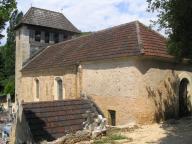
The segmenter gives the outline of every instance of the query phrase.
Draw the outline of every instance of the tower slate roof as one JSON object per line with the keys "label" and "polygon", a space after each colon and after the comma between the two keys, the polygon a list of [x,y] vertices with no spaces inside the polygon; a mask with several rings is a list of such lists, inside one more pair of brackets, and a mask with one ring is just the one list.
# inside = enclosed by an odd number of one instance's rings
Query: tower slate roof
{"label": "tower slate roof", "polygon": [[172,58],[172,56],[168,54],[166,46],[166,38],[137,21],[132,22],[93,33],[89,35],[80,37],[53,45],[45,49],[38,55],[29,61],[24,67],[22,71],[34,71],[45,70],[49,69],[62,68],[66,66],[73,65],[80,62],[100,60],[117,58],[131,56],[148,56],[164,58]]}
{"label": "tower slate roof", "polygon": [[34,7],[31,7],[24,16],[19,24],[16,28],[21,25],[23,24],[39,26],[50,28],[52,28],[60,30],[64,30],[77,33],[81,33],[80,32],[65,16],[61,13],[48,10]]}

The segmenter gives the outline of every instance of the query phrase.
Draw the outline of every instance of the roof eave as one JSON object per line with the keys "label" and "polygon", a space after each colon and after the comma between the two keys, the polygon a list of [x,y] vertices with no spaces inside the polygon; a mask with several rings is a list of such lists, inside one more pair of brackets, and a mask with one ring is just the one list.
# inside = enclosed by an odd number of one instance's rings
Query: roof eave
{"label": "roof eave", "polygon": [[26,23],[19,23],[19,24],[15,26],[14,30],[16,30],[22,26],[22,25],[35,26],[43,27],[57,30],[62,31],[67,31],[73,33],[79,34],[83,33],[79,30],[75,31],[71,31],[69,30],[56,28],[44,26],[39,25],[35,25]]}

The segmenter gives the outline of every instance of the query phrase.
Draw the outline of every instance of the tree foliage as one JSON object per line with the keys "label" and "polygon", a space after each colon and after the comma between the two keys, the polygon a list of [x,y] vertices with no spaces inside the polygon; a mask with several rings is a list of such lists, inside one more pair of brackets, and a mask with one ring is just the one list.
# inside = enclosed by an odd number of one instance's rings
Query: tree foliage
{"label": "tree foliage", "polygon": [[14,72],[15,68],[15,56],[16,42],[15,33],[14,29],[15,27],[18,23],[21,18],[22,18],[23,14],[24,13],[17,11],[19,10],[15,10],[12,14],[10,19],[9,22],[9,27],[7,29],[7,42],[3,48],[3,52],[4,66],[5,75],[6,77],[9,76],[14,75],[15,71]]}
{"label": "tree foliage", "polygon": [[158,18],[156,22],[155,20],[155,24],[158,24],[160,28],[164,28],[169,37],[168,38],[168,42],[167,44],[169,52],[173,55],[176,56],[177,60],[181,60],[183,58],[188,58],[192,59],[192,1],[190,0],[147,0],[148,4],[148,10],[151,12],[157,12],[158,14]]}
{"label": "tree foliage", "polygon": [[14,10],[16,11],[12,12],[9,22],[9,26],[7,29],[7,41],[5,45],[1,47],[0,46],[1,56],[2,56],[0,60],[1,61],[2,61],[0,69],[0,73],[2,70],[2,77],[0,80],[0,92],[4,94],[8,94],[8,93],[12,95],[13,97],[15,88],[14,83],[16,82],[14,81],[15,69],[15,56],[16,42],[16,38],[14,28],[18,23],[22,17],[23,15],[23,13],[18,11],[19,10]]}
{"label": "tree foliage", "polygon": [[16,7],[16,1],[14,0],[0,0],[0,39],[3,37],[2,32],[2,30],[4,30],[6,22],[9,21],[10,18],[13,11]]}

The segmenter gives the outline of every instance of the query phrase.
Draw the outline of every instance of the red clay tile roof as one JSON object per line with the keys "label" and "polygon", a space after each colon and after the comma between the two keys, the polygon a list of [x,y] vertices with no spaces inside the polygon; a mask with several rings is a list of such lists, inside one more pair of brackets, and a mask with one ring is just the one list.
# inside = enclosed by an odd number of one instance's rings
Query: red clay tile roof
{"label": "red clay tile roof", "polygon": [[33,71],[44,70],[54,68],[61,68],[78,63],[78,62],[99,60],[103,59],[107,59],[123,57],[130,56],[144,55],[151,56],[170,57],[167,52],[166,45],[166,39],[162,36],[156,32],[150,29],[139,22],[135,21],[130,23],[121,25],[94,33],[87,36],[84,36],[67,41],[48,47],[37,56],[33,59],[28,62],[24,67],[22,71]]}
{"label": "red clay tile roof", "polygon": [[172,56],[168,54],[166,46],[166,39],[161,35],[155,31],[148,28],[144,25],[140,23],[139,24],[140,36],[143,49],[144,49],[144,55],[151,56],[156,56],[160,57],[171,58]]}
{"label": "red clay tile roof", "polygon": [[34,139],[37,142],[43,140],[51,141],[63,136],[68,133],[75,132],[83,129],[83,123],[86,120],[84,115],[82,114],[86,114],[86,111],[89,110],[93,112],[95,112],[96,109],[93,108],[93,106],[90,101],[86,100],[65,100],[61,101],[40,102],[32,103],[24,103],[23,105],[23,109],[25,117],[30,129]]}

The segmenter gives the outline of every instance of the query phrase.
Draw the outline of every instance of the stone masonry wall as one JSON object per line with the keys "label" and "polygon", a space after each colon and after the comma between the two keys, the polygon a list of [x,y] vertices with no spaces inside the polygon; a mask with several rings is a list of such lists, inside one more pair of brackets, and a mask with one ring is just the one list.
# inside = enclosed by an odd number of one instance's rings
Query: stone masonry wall
{"label": "stone masonry wall", "polygon": [[192,98],[192,74],[190,69],[185,66],[181,67],[177,67],[171,63],[153,59],[137,57],[133,57],[131,58],[125,58],[113,60],[82,63],[81,63],[78,68],[76,66],[63,69],[46,70],[46,72],[30,73],[23,73],[22,82],[21,97],[25,102],[30,101],[38,101],[35,97],[35,85],[34,81],[37,77],[40,83],[40,96],[39,101],[44,101],[57,100],[56,95],[55,78],[60,77],[63,81],[63,88],[65,92],[65,99],[71,99],[80,98],[80,95],[85,95],[92,98],[100,108],[109,120],[109,115],[108,110],[112,110],[116,111],[116,125],[125,125],[132,122],[143,124],[147,124],[178,116],[179,99],[178,94],[178,90],[180,82],[183,78],[187,78],[190,83],[188,89],[188,97],[192,105]]}
{"label": "stone masonry wall", "polygon": [[144,124],[153,122],[158,121],[172,117],[176,117],[178,113],[178,97],[179,75],[182,71],[177,71],[171,70],[175,68],[173,64],[151,59],[134,58],[126,59],[85,63],[81,65],[83,70],[82,75],[82,94],[84,95],[91,96],[93,99],[103,111],[106,117],[108,117],[108,110],[116,110],[116,125],[124,125],[132,122]]}
{"label": "stone masonry wall", "polygon": [[[21,94],[22,100],[26,101],[24,102],[39,101],[46,101],[57,100],[56,92],[57,88],[56,87],[56,83],[55,78],[59,77],[60,78],[63,80],[63,91],[64,99],[73,99],[77,98],[76,92],[77,94],[76,87],[76,69],[74,68],[70,68],[67,70],[61,70],[63,69],[57,70],[44,72],[32,73],[23,74],[22,81],[22,90]],[[35,93],[36,93],[35,88],[35,79],[38,79],[39,81],[40,87],[40,91],[39,100],[37,99]]]}
{"label": "stone masonry wall", "polygon": [[16,56],[15,73],[15,92],[16,98],[21,99],[19,98],[21,91],[20,93],[21,87],[20,87],[21,85],[21,78],[22,76],[20,71],[22,68],[23,61],[24,62],[30,57],[30,53],[29,36],[29,31],[27,27],[25,26],[24,26],[22,27],[18,29],[17,28],[16,35]]}

